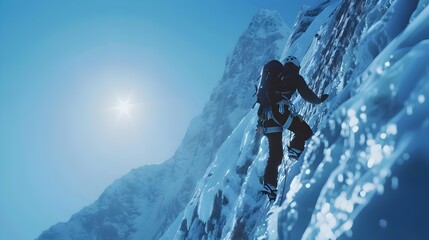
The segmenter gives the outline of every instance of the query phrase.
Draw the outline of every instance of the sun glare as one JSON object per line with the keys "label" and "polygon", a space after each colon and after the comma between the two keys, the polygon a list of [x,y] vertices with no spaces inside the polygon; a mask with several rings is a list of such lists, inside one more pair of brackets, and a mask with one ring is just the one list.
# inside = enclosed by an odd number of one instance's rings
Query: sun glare
{"label": "sun glare", "polygon": [[116,106],[113,108],[117,111],[119,119],[120,118],[125,116],[127,117],[131,117],[131,114],[130,114],[132,107],[133,109],[134,104],[131,103],[131,94],[126,100],[122,99],[123,98],[118,97],[118,101]]}

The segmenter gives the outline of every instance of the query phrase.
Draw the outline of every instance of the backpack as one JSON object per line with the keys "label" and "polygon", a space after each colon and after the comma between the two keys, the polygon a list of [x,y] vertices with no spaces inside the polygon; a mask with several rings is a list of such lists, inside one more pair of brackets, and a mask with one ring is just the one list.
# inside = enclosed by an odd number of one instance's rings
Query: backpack
{"label": "backpack", "polygon": [[282,63],[277,60],[272,60],[265,64],[262,70],[260,79],[256,94],[257,96],[257,102],[262,106],[266,106],[274,104],[281,100],[281,94],[278,93],[278,88],[281,84],[281,82],[285,74],[285,69]]}

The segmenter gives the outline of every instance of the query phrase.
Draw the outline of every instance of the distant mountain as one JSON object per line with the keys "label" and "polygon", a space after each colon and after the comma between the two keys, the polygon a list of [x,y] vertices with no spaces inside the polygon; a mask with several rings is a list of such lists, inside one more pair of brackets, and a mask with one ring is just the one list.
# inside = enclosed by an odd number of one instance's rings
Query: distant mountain
{"label": "distant mountain", "polygon": [[241,36],[232,54],[227,60],[223,77],[213,92],[201,115],[193,119],[181,144],[172,158],[162,164],[146,166],[133,170],[128,174],[117,180],[103,192],[99,199],[89,206],[72,216],[68,222],[56,224],[41,234],[38,240],[59,239],[63,240],[70,239],[104,239],[159,239],[162,235],[183,210],[191,198],[197,182],[203,175],[207,168],[214,159],[217,151],[241,120],[250,110],[255,100],[253,96],[254,88],[261,67],[266,61],[279,57],[287,39],[290,30],[286,26],[277,12],[261,10],[252,20],[248,28]]}

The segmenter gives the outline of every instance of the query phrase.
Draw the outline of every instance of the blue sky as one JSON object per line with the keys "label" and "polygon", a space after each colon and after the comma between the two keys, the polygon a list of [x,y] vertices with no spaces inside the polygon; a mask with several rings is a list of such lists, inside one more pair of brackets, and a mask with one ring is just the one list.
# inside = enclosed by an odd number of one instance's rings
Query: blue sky
{"label": "blue sky", "polygon": [[[32,1],[0,1],[0,211],[0,239],[33,239],[52,224],[69,219],[72,214],[94,201],[109,184],[132,169],[146,164],[163,162],[173,155],[183,137],[191,119],[200,113],[212,90],[221,77],[226,58],[232,51],[237,40],[259,8],[279,9],[290,26],[295,18],[300,4],[307,1],[228,1],[110,1],[58,1],[54,0]],[[120,116],[113,108],[129,97],[131,105],[128,115]]]}

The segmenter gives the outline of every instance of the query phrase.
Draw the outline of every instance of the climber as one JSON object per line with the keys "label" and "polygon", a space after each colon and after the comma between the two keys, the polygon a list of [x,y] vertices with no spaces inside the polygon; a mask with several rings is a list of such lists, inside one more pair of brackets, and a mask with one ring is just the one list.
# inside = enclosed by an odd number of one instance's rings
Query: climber
{"label": "climber", "polygon": [[294,133],[294,137],[289,144],[288,149],[288,156],[290,160],[298,160],[304,149],[305,143],[313,134],[309,125],[304,121],[303,117],[296,114],[290,101],[293,94],[297,91],[304,100],[313,104],[319,104],[323,102],[327,99],[328,95],[324,94],[319,98],[308,86],[303,77],[299,74],[300,66],[299,60],[293,56],[288,56],[283,64],[276,60],[273,60],[264,65],[259,86],[257,90],[257,101],[259,104],[258,114],[259,118],[258,125],[258,132],[262,132],[268,139],[269,149],[269,154],[263,177],[264,185],[264,191],[271,201],[276,198],[277,186],[278,168],[282,161],[283,155],[282,133],[285,128]]}

